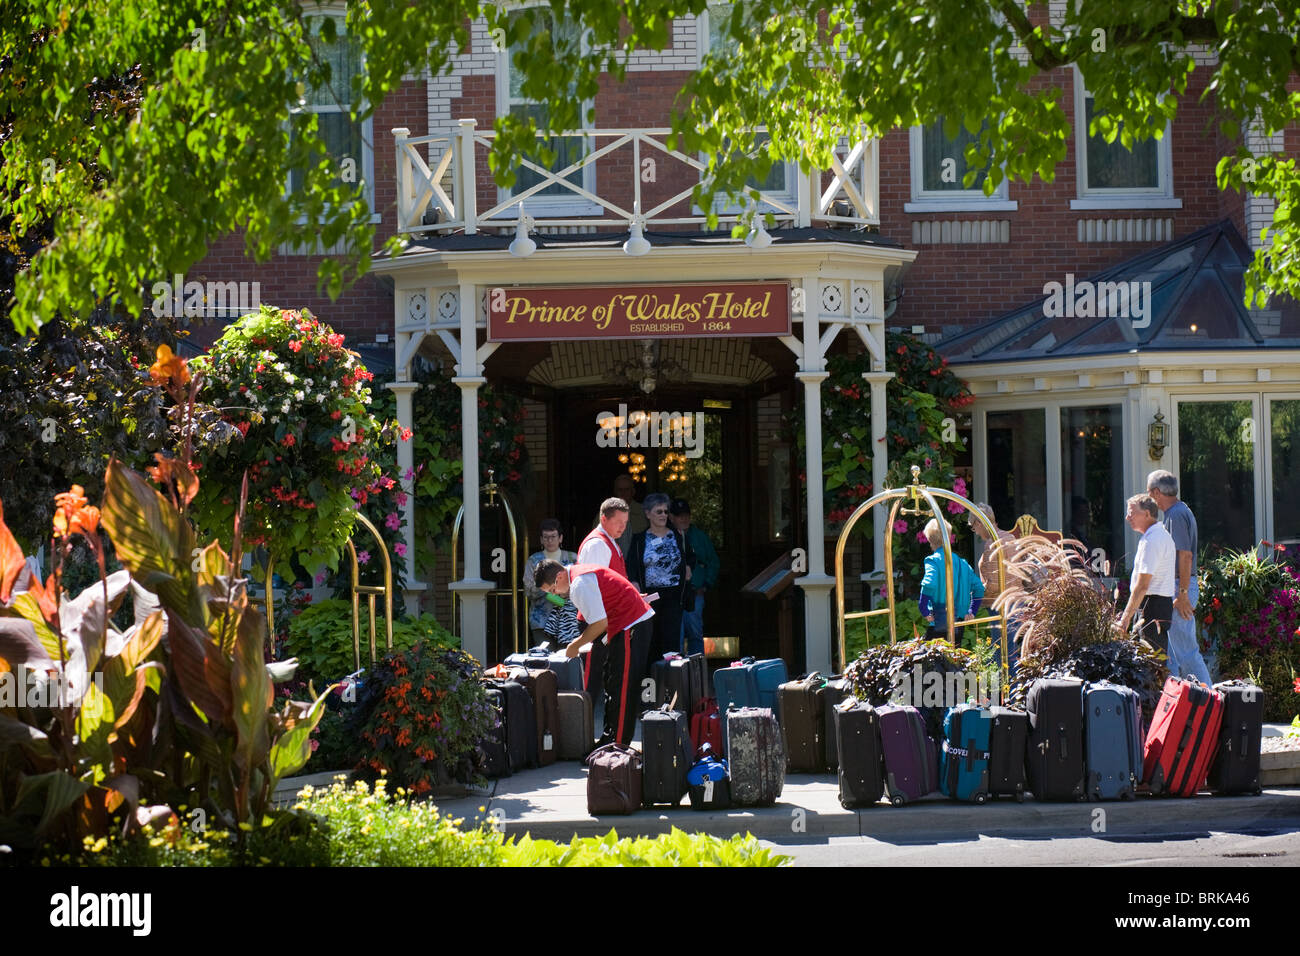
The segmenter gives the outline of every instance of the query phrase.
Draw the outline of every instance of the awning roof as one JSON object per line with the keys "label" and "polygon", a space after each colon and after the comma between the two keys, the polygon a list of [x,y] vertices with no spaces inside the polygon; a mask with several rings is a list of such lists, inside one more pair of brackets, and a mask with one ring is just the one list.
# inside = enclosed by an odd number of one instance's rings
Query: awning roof
{"label": "awning roof", "polygon": [[[1053,300],[1047,295],[979,326],[940,341],[934,345],[953,364],[1098,355],[1132,352],[1280,348],[1300,348],[1300,309],[1290,299],[1267,310],[1246,310],[1243,304],[1243,275],[1253,255],[1230,220],[1222,220],[1183,238],[1158,247],[1094,276],[1076,278]],[[1123,304],[1123,298],[1109,299],[1104,310],[1097,295],[1090,304],[1082,299],[1084,282],[1091,282],[1093,293],[1105,283],[1128,283],[1125,293],[1138,290],[1140,298],[1126,312],[1113,306]],[[1072,298],[1079,310],[1062,308]],[[1097,315],[1114,310],[1121,314]]]}

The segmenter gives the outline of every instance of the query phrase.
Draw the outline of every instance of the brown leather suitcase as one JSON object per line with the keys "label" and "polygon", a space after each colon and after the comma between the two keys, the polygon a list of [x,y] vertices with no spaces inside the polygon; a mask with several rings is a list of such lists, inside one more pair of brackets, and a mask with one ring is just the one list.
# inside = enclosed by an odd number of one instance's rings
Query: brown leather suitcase
{"label": "brown leather suitcase", "polygon": [[510,678],[523,685],[533,699],[536,717],[537,761],[538,766],[546,766],[555,762],[557,758],[559,734],[558,680],[555,672],[545,669],[513,667],[509,670]]}
{"label": "brown leather suitcase", "polygon": [[559,734],[557,760],[584,760],[593,748],[593,722],[591,697],[584,691],[560,691],[558,695]]}
{"label": "brown leather suitcase", "polygon": [[824,681],[820,674],[814,673],[803,678],[781,684],[778,690],[779,719],[787,757],[787,771],[792,772],[820,773],[826,770],[824,739]]}

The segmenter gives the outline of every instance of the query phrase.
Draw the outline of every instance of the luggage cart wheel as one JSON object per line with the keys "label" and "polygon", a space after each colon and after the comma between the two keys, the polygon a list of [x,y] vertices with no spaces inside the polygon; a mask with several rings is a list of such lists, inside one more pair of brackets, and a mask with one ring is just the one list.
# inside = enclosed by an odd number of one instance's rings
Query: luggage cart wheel
{"label": "luggage cart wheel", "polygon": [[1025,799],[1025,795],[1023,791],[1017,791],[1015,798],[1018,803],[1023,803]]}
{"label": "luggage cart wheel", "polygon": [[982,792],[976,794],[973,801],[977,804],[983,804],[988,800],[988,795]]}
{"label": "luggage cart wheel", "polygon": [[905,797],[901,795],[895,795],[891,797],[891,802],[894,807],[900,807],[905,805],[906,801]]}

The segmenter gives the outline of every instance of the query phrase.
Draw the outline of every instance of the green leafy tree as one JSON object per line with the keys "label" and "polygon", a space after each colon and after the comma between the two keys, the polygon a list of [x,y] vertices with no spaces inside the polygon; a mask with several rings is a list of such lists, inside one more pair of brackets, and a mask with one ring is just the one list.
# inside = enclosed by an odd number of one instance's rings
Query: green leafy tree
{"label": "green leafy tree", "polygon": [[[162,6],[149,0],[98,0],[72,5],[12,0],[0,25],[0,115],[14,118],[0,156],[0,218],[11,217],[18,242],[45,221],[53,234],[18,277],[10,316],[18,330],[29,330],[61,313],[87,315],[98,302],[117,302],[138,314],[147,284],[199,261],[212,239],[242,229],[248,254],[264,261],[283,242],[342,243],[345,254],[322,261],[320,276],[332,295],[368,267],[374,233],[362,183],[341,182],[307,102],[308,90],[330,89],[330,63],[317,52],[338,35],[334,17],[314,27],[299,4],[285,0],[194,0]],[[1286,89],[1300,59],[1300,9],[1291,3],[1095,2],[1067,5],[1061,23],[1049,23],[1046,3],[882,0],[820,3],[758,0],[734,6],[721,27],[732,43],[706,59],[679,96],[678,148],[713,156],[703,191],[738,194],[782,157],[825,166],[843,130],[864,127],[872,134],[939,119],[971,133],[966,157],[971,181],[986,167],[985,189],[995,189],[1003,177],[1051,179],[1067,153],[1070,131],[1055,70],[1077,63],[1095,100],[1090,132],[1127,144],[1163,134],[1195,69],[1194,47],[1213,50],[1206,93],[1228,150],[1218,165],[1218,185],[1276,198],[1272,252],[1256,260],[1247,278],[1248,295],[1300,291],[1300,176],[1291,158],[1249,155],[1243,133],[1252,127],[1268,135],[1295,124],[1300,101]],[[707,0],[568,0],[550,6],[585,29],[551,37],[544,10],[507,11],[479,0],[376,0],[349,5],[346,30],[360,45],[367,66],[348,93],[351,119],[362,120],[412,73],[442,74],[468,42],[470,20],[486,15],[498,43],[511,45],[523,95],[544,105],[553,129],[581,126],[583,103],[593,101],[604,74],[621,81],[634,51],[667,47],[673,18],[704,11]],[[491,165],[499,182],[510,184],[521,151],[537,152],[534,117],[522,114],[498,118]],[[140,105],[87,125],[86,112],[97,81],[128,69],[139,75]],[[751,161],[741,156],[756,124],[769,127],[770,139]]]}

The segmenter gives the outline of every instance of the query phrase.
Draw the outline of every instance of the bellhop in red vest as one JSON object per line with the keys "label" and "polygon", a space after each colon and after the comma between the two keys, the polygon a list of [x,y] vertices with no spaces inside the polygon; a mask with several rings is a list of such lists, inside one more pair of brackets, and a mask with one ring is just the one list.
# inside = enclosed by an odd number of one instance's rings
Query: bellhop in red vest
{"label": "bellhop in red vest", "polygon": [[[578,609],[579,622],[588,624],[605,619],[607,635],[615,635],[633,625],[652,616],[654,612],[642,597],[637,588],[629,582],[619,569],[590,564],[576,564],[567,569],[570,582],[569,597]],[[590,582],[581,580],[588,575],[594,576],[596,587],[592,589]]]}
{"label": "bellhop in red vest", "polygon": [[602,527],[598,526],[585,537],[578,550],[579,561],[589,561],[597,563],[594,559],[602,555],[602,547],[608,550],[608,568],[626,579],[627,575],[625,561],[614,539]]}

